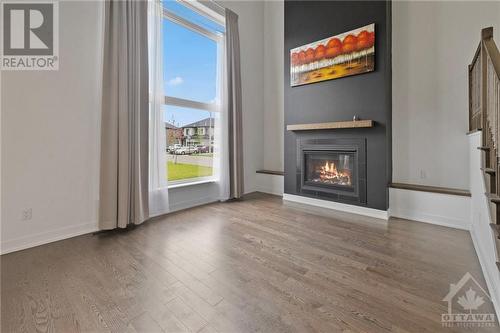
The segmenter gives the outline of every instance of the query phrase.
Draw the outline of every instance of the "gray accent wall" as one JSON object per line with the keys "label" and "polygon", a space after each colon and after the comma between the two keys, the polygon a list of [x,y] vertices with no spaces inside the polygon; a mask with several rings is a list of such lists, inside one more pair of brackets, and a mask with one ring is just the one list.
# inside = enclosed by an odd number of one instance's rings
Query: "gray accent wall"
{"label": "gray accent wall", "polygon": [[[347,1],[285,1],[284,60],[285,71],[284,80],[284,193],[297,195],[295,172],[297,150],[296,146],[297,138],[365,138],[367,143],[367,200],[366,207],[385,210],[389,207],[388,184],[391,180],[392,169],[391,134],[391,3],[384,1],[351,2]],[[295,87],[290,87],[290,49],[360,27],[375,22],[376,42],[375,46],[376,60],[374,72]],[[325,122],[351,120],[355,114],[362,119],[371,119],[375,121],[374,128],[291,132],[286,130],[286,125],[292,124]]]}

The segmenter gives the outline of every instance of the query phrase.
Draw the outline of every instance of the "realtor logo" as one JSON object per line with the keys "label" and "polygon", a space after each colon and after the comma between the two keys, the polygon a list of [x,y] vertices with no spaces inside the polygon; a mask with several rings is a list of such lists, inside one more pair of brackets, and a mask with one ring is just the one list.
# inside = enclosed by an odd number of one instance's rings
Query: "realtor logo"
{"label": "realtor logo", "polygon": [[1,46],[1,61],[0,66],[2,70],[58,70],[58,2],[16,2],[4,1],[1,6],[2,30],[0,48]]}
{"label": "realtor logo", "polygon": [[486,327],[492,327],[496,326],[495,314],[487,311],[481,311],[489,305],[491,310],[493,308],[489,294],[486,291],[468,271],[457,284],[450,284],[450,292],[444,297],[443,301],[448,303],[448,313],[442,314],[441,317],[442,327],[463,327],[467,328]]}

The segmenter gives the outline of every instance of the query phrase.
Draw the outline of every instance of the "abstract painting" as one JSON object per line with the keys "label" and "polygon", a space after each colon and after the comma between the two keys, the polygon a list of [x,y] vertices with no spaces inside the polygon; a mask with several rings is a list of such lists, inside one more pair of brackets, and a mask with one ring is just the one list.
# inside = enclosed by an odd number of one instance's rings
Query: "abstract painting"
{"label": "abstract painting", "polygon": [[299,47],[290,50],[290,68],[291,86],[296,86],[328,80],[374,71],[375,59],[375,24],[369,25]]}

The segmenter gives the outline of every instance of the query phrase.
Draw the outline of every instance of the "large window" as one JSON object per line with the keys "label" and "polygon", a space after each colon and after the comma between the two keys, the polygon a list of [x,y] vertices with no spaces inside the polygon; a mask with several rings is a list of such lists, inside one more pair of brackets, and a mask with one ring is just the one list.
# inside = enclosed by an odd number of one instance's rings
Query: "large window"
{"label": "large window", "polygon": [[218,82],[218,73],[224,30],[223,26],[200,11],[181,1],[163,1],[164,14],[163,21],[163,71],[165,98],[165,104],[163,108],[167,145],[167,174],[169,185],[176,185],[215,179],[214,168],[214,150],[216,150],[215,128],[219,117],[219,110],[217,106]]}

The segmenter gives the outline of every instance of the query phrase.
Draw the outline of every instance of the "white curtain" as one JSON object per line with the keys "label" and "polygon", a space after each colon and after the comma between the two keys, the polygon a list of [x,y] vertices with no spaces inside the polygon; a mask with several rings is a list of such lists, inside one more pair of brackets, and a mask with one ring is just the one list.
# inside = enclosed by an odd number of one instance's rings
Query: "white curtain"
{"label": "white curtain", "polygon": [[218,59],[220,59],[218,64],[217,83],[217,89],[216,109],[219,110],[214,126],[214,140],[216,144],[214,148],[214,173],[219,181],[218,183],[219,191],[219,200],[224,201],[228,200],[230,196],[229,155],[228,150],[229,148],[227,106],[227,80],[226,51],[225,39],[220,43],[218,45]]}
{"label": "white curtain", "polygon": [[150,107],[149,114],[149,213],[151,217],[167,213],[169,211],[168,198],[167,164],[166,163],[166,138],[165,127],[163,119],[162,104],[164,104],[163,75],[162,14],[162,7],[159,0],[148,0],[148,46]]}

